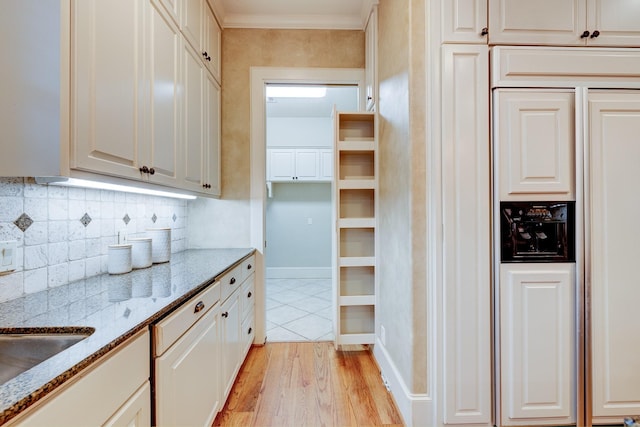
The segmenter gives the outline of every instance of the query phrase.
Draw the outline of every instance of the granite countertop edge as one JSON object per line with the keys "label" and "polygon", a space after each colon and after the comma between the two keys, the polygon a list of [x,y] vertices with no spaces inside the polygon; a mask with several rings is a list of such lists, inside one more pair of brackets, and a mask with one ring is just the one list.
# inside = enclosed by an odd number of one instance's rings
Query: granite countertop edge
{"label": "granite countertop edge", "polygon": [[[68,292],[57,292],[68,295],[82,294],[84,300],[70,302],[61,317],[59,313],[60,307],[50,302],[61,296],[50,296],[56,293],[50,289],[0,304],[0,334],[17,333],[86,333],[94,331],[88,338],[35,366],[31,369],[0,385],[0,425],[6,423],[115,349],[134,335],[161,319],[206,288],[218,277],[251,255],[255,250],[251,248],[233,248],[229,249],[193,249],[173,254],[170,262],[152,266],[142,273],[112,276],[105,274],[63,285]],[[27,318],[25,314],[30,306],[28,299],[40,300],[48,299],[47,310],[32,318]],[[153,288],[137,298],[132,298],[132,291],[144,281],[147,288]],[[154,297],[156,282],[162,282],[162,298]],[[85,303],[83,315],[74,316],[74,306],[81,307]],[[112,311],[117,325],[112,328],[109,322]],[[95,312],[87,313],[86,305],[99,308]],[[123,293],[124,297],[113,298],[109,295]],[[167,285],[171,288],[170,295],[165,296]],[[137,316],[131,314],[139,309],[141,313]],[[77,290],[84,286],[84,293]],[[22,312],[15,308],[22,306]]]}

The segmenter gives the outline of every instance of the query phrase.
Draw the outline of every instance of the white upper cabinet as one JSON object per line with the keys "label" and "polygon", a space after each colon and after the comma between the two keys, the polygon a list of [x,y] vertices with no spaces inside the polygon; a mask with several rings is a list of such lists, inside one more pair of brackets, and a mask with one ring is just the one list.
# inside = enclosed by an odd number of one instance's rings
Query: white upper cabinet
{"label": "white upper cabinet", "polygon": [[149,76],[146,80],[148,97],[145,123],[148,127],[145,133],[149,146],[149,168],[153,169],[154,173],[151,177],[150,181],[171,185],[176,185],[178,177],[178,150],[181,145],[180,124],[181,99],[180,88],[180,62],[181,48],[183,42],[177,25],[156,1],[152,0],[149,9],[149,33],[147,50]]}
{"label": "white upper cabinet", "polygon": [[221,29],[217,22],[215,17],[206,0],[184,0],[182,10],[181,25],[182,31],[186,39],[191,45],[200,55],[203,63],[212,73],[219,83],[221,67],[220,56],[221,50]]}
{"label": "white upper cabinet", "polygon": [[282,148],[268,149],[267,156],[267,180],[276,182],[303,181],[331,181],[332,177],[332,150],[312,148],[306,149]]}
{"label": "white upper cabinet", "polygon": [[575,200],[575,181],[574,148],[575,144],[574,95],[573,91],[518,90],[496,90],[494,105],[497,123],[494,133],[497,145],[500,200]]}
{"label": "white upper cabinet", "polygon": [[473,43],[486,44],[488,32],[487,15],[487,0],[447,0],[442,2],[442,41],[445,43]]}
{"label": "white upper cabinet", "polygon": [[605,46],[637,46],[640,42],[640,8],[635,0],[489,0],[489,40],[491,44],[559,45],[576,46],[592,45]]}
{"label": "white upper cabinet", "polygon": [[[72,57],[73,94],[72,103],[72,121],[75,125],[72,132],[72,158],[71,167],[138,179],[144,176],[139,169],[149,165],[145,153],[143,117],[144,111],[143,41],[144,37],[142,23],[144,2],[125,0],[104,1],[88,0],[74,2],[72,21],[74,39]],[[118,31],[113,31],[114,22],[118,22]]]}

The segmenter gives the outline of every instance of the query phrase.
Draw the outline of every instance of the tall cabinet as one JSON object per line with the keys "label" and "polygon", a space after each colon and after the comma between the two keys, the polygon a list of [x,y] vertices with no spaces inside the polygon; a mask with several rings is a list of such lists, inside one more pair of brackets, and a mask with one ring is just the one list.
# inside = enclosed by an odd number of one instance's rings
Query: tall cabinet
{"label": "tall cabinet", "polygon": [[359,112],[355,113],[337,112],[334,117],[335,123],[335,178],[333,184],[335,226],[334,243],[336,257],[334,261],[334,305],[336,309],[334,331],[336,346],[348,344],[373,344],[375,332],[376,278],[376,195],[378,189],[377,176],[377,137],[376,114],[372,112]]}

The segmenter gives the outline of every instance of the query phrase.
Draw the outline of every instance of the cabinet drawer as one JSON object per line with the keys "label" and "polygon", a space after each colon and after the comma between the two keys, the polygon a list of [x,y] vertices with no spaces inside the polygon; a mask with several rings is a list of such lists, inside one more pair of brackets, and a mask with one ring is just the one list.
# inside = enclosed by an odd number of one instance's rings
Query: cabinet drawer
{"label": "cabinet drawer", "polygon": [[186,303],[176,311],[153,327],[154,335],[154,356],[162,355],[166,350],[212,307],[220,300],[220,290],[221,286],[219,282],[215,283]]}
{"label": "cabinet drawer", "polygon": [[242,281],[246,280],[249,276],[253,274],[255,270],[255,255],[253,255],[248,258],[242,262],[241,266],[242,272]]}
{"label": "cabinet drawer", "polygon": [[253,312],[254,307],[255,295],[255,276],[251,275],[243,284],[241,294],[241,301],[242,319],[246,319],[249,314]]}
{"label": "cabinet drawer", "polygon": [[242,273],[242,264],[235,267],[227,273],[223,275],[220,281],[221,291],[221,295],[222,301],[225,301],[235,290],[239,288],[243,280]]}

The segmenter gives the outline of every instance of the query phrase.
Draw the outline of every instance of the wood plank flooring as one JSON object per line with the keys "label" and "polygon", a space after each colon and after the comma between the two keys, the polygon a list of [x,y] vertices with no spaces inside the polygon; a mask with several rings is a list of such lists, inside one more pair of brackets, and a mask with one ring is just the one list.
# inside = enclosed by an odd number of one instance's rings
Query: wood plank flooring
{"label": "wood plank flooring", "polygon": [[226,404],[215,420],[214,426],[268,427],[303,426],[402,426],[403,422],[390,395],[384,387],[376,364],[369,351],[336,351],[332,342],[293,342],[289,343],[268,343],[263,346],[252,347],[233,387]]}

